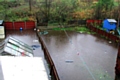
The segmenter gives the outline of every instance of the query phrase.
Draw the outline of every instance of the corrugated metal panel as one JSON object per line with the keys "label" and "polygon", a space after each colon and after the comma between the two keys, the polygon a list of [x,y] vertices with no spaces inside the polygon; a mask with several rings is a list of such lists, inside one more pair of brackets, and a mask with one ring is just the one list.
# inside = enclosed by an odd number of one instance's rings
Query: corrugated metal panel
{"label": "corrugated metal panel", "polygon": [[[6,44],[6,47],[9,47],[11,49],[20,53],[20,55],[15,55],[15,56],[29,56],[32,57],[33,55],[32,55],[32,51],[30,51],[30,50],[25,48],[25,47],[22,46],[19,46],[19,45],[18,46],[13,44],[9,43]],[[15,54],[17,54],[16,52]],[[11,40],[12,41],[12,40]],[[30,51],[30,52],[29,51]]]}
{"label": "corrugated metal panel", "polygon": [[8,53],[8,55],[17,56],[26,56],[33,57],[33,52],[32,47],[31,47],[28,45],[18,40],[11,37],[10,37],[6,39],[5,44],[6,45],[2,46],[1,50],[4,50],[0,53],[3,55],[7,55]]}
{"label": "corrugated metal panel", "polygon": [[[6,47],[5,46],[4,51],[10,55],[17,56],[21,56],[21,53],[15,50],[10,48],[11,47]],[[4,54],[3,53],[3,55],[4,55]]]}
{"label": "corrugated metal panel", "polygon": [[16,39],[12,37],[9,37],[9,38],[18,43],[21,45],[25,46],[25,47],[30,49],[31,50],[33,49],[28,45],[24,43],[23,42]]}
{"label": "corrugated metal panel", "polygon": [[8,43],[9,42],[13,45],[15,45],[20,48],[31,53],[32,53],[32,50],[16,42],[10,39],[9,39]]}

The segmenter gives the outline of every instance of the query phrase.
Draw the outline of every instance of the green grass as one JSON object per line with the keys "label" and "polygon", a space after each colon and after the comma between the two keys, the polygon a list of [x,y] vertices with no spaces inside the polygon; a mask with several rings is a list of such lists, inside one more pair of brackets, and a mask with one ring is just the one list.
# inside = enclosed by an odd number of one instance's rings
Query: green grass
{"label": "green grass", "polygon": [[74,31],[76,29],[74,28],[53,28],[53,30],[58,31],[64,31],[65,30],[70,31]]}
{"label": "green grass", "polygon": [[53,28],[53,30],[59,31],[59,30],[63,31],[64,30],[69,31],[73,31],[81,33],[94,34],[96,34],[96,32],[89,31],[91,30],[89,29],[85,26],[75,26],[77,27],[64,28]]}
{"label": "green grass", "polygon": [[60,31],[65,31],[63,30],[70,31],[74,31],[82,33],[93,34],[97,34],[95,32],[91,32],[89,29],[84,26],[77,26],[75,27],[63,28],[62,27],[58,28],[54,28],[51,30]]}
{"label": "green grass", "polygon": [[48,26],[58,26],[60,24],[56,23],[51,23],[53,24],[49,23],[48,22]]}

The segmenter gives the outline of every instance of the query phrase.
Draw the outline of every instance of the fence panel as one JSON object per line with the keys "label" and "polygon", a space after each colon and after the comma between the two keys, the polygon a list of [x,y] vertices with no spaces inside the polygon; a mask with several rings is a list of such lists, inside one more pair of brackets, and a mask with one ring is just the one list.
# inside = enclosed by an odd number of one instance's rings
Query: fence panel
{"label": "fence panel", "polygon": [[35,21],[30,21],[24,22],[20,21],[18,22],[6,22],[4,23],[5,29],[12,30],[19,30],[20,28],[27,29],[31,29],[35,28],[36,24],[35,25]]}
{"label": "fence panel", "polygon": [[35,27],[35,21],[27,21],[26,24],[25,29],[34,29]]}
{"label": "fence panel", "polygon": [[98,25],[102,24],[102,20],[96,20],[88,19],[90,20],[86,20],[86,24],[98,24]]}
{"label": "fence panel", "polygon": [[14,22],[15,29],[18,30],[21,28],[25,29],[25,22]]}
{"label": "fence panel", "polygon": [[94,25],[90,24],[95,22],[99,24],[100,23],[102,23],[102,20],[87,20],[86,23],[87,21],[87,26],[91,31],[95,32],[101,36],[105,36],[104,37],[115,42],[119,42],[119,37],[118,37],[114,35],[99,29],[93,26]]}
{"label": "fence panel", "polygon": [[10,30],[14,29],[13,24],[13,22],[5,22],[4,25],[5,29],[8,29],[6,30],[10,29]]}

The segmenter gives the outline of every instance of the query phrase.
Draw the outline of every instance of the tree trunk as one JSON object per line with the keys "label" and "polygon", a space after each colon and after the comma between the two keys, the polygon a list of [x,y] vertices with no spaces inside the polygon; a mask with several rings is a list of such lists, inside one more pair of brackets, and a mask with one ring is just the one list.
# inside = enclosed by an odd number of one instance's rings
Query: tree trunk
{"label": "tree trunk", "polygon": [[32,10],[31,1],[32,0],[29,0],[29,10],[31,11]]}

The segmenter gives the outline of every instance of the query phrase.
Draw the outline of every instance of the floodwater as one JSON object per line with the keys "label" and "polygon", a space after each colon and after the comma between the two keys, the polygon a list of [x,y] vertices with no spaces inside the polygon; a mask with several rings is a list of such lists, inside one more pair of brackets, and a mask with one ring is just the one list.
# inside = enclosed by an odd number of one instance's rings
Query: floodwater
{"label": "floodwater", "polygon": [[[115,70],[116,60],[118,48],[114,45],[109,43],[108,41],[96,36],[87,34],[83,34],[74,32],[67,32],[67,34],[62,31],[48,31],[50,32],[46,35],[42,35],[42,37],[55,64],[60,80],[114,80],[115,74]],[[39,45],[41,46],[39,42],[37,41],[38,39],[34,30],[28,30],[18,31],[20,30],[12,31],[14,30],[10,31],[11,30],[7,31],[6,32],[6,37],[8,37],[10,36],[20,40],[21,41],[31,46],[32,45]],[[44,56],[43,52],[41,49],[41,47],[40,47],[32,51],[34,51],[34,56],[39,57]]]}
{"label": "floodwater", "polygon": [[115,45],[111,44],[106,40],[96,36],[88,34],[83,34],[75,32],[66,32],[66,33],[62,31],[48,31],[48,34],[46,35],[42,35],[42,39],[43,39],[54,62],[59,76],[60,78],[60,80],[114,80],[115,76],[115,72],[116,60],[118,49]]}

